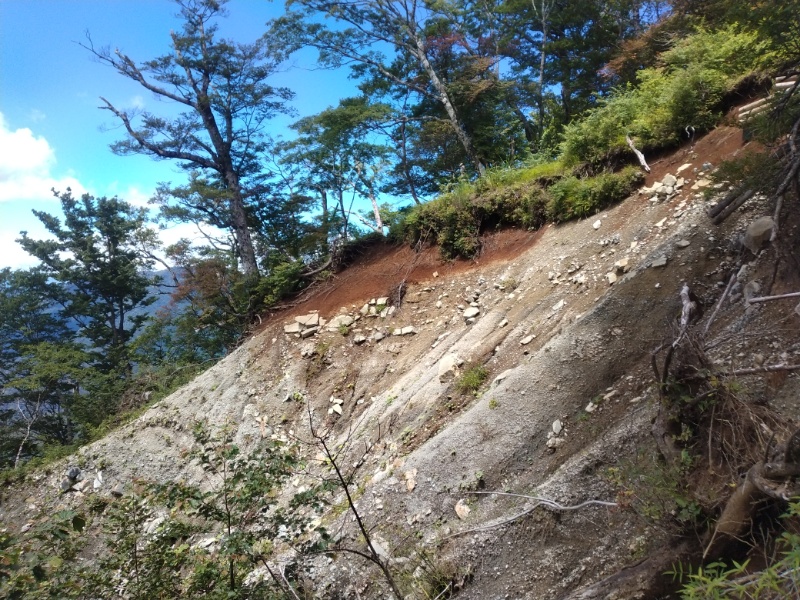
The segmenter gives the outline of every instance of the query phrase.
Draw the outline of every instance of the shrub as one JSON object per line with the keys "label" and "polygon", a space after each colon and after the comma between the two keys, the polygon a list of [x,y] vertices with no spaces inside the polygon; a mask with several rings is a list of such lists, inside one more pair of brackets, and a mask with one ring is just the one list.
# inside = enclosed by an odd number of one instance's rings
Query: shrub
{"label": "shrub", "polygon": [[463,393],[476,393],[480,387],[488,377],[488,370],[482,365],[476,365],[467,369],[460,378],[456,386],[459,391]]}
{"label": "shrub", "polygon": [[685,127],[693,126],[698,132],[712,127],[720,117],[720,103],[725,93],[739,80],[758,67],[760,58],[768,46],[753,33],[741,31],[733,25],[715,32],[702,30],[676,43],[674,47],[660,55],[660,66],[641,70],[638,74],[639,85],[616,90],[582,119],[572,123],[565,128],[562,146],[562,162],[568,166],[583,163],[600,163],[627,151],[626,134],[634,136],[642,149],[649,150],[667,147],[678,142]]}
{"label": "shrub", "polygon": [[643,181],[643,176],[639,169],[634,167],[629,167],[618,173],[606,173],[592,178],[582,179],[573,176],[564,179],[551,186],[549,190],[550,199],[547,205],[547,216],[552,220],[557,222],[575,218],[583,218],[627,197]]}

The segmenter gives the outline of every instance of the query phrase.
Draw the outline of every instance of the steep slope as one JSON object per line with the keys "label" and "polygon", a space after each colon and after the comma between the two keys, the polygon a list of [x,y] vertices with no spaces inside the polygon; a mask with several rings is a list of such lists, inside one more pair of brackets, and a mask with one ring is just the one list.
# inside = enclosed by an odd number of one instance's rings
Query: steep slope
{"label": "steep slope", "polygon": [[[125,493],[134,479],[204,481],[198,465],[184,459],[193,442],[191,427],[195,419],[236,426],[236,441],[244,447],[263,436],[309,439],[308,415],[345,449],[342,460],[359,484],[358,508],[400,573],[425,550],[447,572],[462,598],[544,598],[568,594],[646,556],[666,552],[674,531],[660,520],[617,502],[620,486],[609,470],[657,456],[650,428],[660,406],[650,364],[650,351],[676,334],[682,284],[687,283],[712,313],[730,273],[743,261],[752,260],[748,282],[759,282],[764,295],[800,289],[796,214],[781,228],[781,238],[754,259],[732,242],[750,222],[767,211],[765,200],[753,200],[719,229],[709,223],[702,193],[707,166],[742,149],[741,130],[721,127],[696,143],[656,162],[646,184],[649,189],[669,175],[686,179],[668,194],[638,194],[591,219],[532,232],[508,231],[486,236],[484,253],[474,262],[440,263],[432,249],[368,247],[352,267],[266,320],[260,330],[224,360],[135,420],[3,498],[0,519],[14,529],[59,506],[82,506],[91,494]],[[726,300],[715,319],[715,361],[731,366],[773,363],[800,354],[800,320],[784,302],[747,307]],[[384,597],[383,582],[358,556],[337,555],[334,564],[317,558],[312,571],[315,598]],[[745,383],[790,419],[798,419],[798,376],[788,372]],[[65,467],[75,464],[88,476],[103,471],[98,490],[60,493]],[[478,395],[458,389],[459,377],[478,364],[489,374]],[[476,493],[490,491],[527,494],[568,506],[599,500],[575,510],[535,509],[536,499]],[[340,539],[359,543],[351,520],[333,513],[327,517]],[[288,493],[313,483],[314,470],[293,479]],[[406,583],[410,595],[425,571],[411,568]],[[328,323],[316,329],[296,324],[295,316],[311,323],[321,316]],[[311,458],[319,452],[311,443],[305,450]],[[708,490],[710,505],[722,490]]]}

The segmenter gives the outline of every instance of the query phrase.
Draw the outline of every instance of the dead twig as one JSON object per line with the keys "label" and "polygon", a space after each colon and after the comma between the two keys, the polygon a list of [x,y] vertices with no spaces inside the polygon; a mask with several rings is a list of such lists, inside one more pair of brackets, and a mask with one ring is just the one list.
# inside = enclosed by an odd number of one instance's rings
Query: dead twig
{"label": "dead twig", "polygon": [[781,363],[781,364],[750,368],[719,372],[716,374],[719,376],[734,376],[783,371],[789,371],[800,370],[800,364],[789,365]]}
{"label": "dead twig", "polygon": [[790,298],[795,298],[800,297],[800,292],[794,292],[785,294],[752,298],[748,302],[749,304],[765,302],[783,299]]}
{"label": "dead twig", "polygon": [[738,278],[738,274],[732,274],[725,290],[717,303],[713,312],[703,330],[703,338],[705,338],[721,307],[724,301],[727,297]]}

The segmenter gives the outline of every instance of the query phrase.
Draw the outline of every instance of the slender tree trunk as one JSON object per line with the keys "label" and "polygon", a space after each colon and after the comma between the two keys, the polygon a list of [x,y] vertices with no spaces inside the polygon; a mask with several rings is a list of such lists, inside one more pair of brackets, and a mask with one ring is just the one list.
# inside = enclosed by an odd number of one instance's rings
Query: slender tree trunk
{"label": "slender tree trunk", "polygon": [[400,127],[401,137],[401,162],[404,175],[409,186],[409,190],[416,205],[420,205],[421,203],[418,196],[411,172],[409,167],[407,153],[407,121],[405,116],[403,116]]}
{"label": "slender tree trunk", "polygon": [[539,136],[543,136],[544,124],[544,92],[545,80],[546,54],[546,48],[548,33],[548,21],[550,12],[553,6],[553,0],[541,0],[541,7],[537,6],[536,0],[531,0],[532,6],[534,11],[540,19],[542,36],[540,51],[539,78],[538,79],[539,86],[537,102],[538,106],[538,120]]}
{"label": "slender tree trunk", "polygon": [[470,161],[474,166],[481,177],[485,172],[485,167],[476,154],[473,147],[471,139],[458,118],[457,112],[450,99],[445,86],[441,80],[428,59],[424,45],[418,35],[413,34],[416,47],[416,55],[423,68],[430,78],[433,86],[447,114],[452,126]]}

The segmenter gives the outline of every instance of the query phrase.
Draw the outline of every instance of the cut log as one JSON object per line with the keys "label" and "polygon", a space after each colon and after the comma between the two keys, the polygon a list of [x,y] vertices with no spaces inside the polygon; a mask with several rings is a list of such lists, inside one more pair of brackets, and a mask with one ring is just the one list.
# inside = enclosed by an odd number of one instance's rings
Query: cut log
{"label": "cut log", "polygon": [[800,492],[800,485],[795,481],[800,471],[800,430],[797,430],[779,451],[774,462],[758,462],[748,470],[745,480],[737,489],[728,501],[706,546],[703,556],[704,560],[713,560],[725,554],[730,544],[739,540],[750,531],[754,514],[760,504],[765,501],[771,500],[786,501]]}
{"label": "cut log", "polygon": [[754,195],[753,190],[747,190],[732,201],[721,211],[714,217],[713,222],[716,226],[723,222],[736,210]]}

